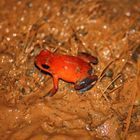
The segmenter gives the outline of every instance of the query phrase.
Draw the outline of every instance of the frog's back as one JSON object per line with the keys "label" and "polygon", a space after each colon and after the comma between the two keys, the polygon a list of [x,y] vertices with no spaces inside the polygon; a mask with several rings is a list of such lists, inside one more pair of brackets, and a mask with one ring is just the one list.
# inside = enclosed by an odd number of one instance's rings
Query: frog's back
{"label": "frog's back", "polygon": [[92,68],[88,63],[79,58],[74,56],[61,55],[57,55],[54,57],[53,58],[51,62],[51,69],[53,72],[54,73],[60,78],[69,82],[75,82],[85,78],[85,77],[89,76],[89,70],[93,69]]}

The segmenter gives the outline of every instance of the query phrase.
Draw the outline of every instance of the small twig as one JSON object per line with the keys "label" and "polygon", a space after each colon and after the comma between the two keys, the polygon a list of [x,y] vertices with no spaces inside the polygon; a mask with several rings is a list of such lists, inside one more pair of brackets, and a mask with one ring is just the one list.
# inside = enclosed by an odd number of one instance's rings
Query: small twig
{"label": "small twig", "polygon": [[121,77],[122,74],[118,74],[110,83],[105,89],[103,92],[104,94],[110,86],[120,77]]}
{"label": "small twig", "polygon": [[110,102],[108,98],[104,92],[100,89],[102,95],[108,103]]}
{"label": "small twig", "polygon": [[109,92],[107,93],[109,94],[115,91],[124,85],[122,84],[120,85]]}
{"label": "small twig", "polygon": [[[130,108],[128,112],[128,115],[126,121],[126,128],[124,132],[123,139],[124,140],[126,140],[128,132],[129,127],[131,122],[131,118],[133,109],[136,96],[137,90],[137,88],[134,89],[136,90],[132,96],[131,104]],[[132,93],[133,93],[133,92],[132,91]]]}
{"label": "small twig", "polygon": [[16,62],[16,66],[18,66],[24,63],[26,60],[31,51],[35,48],[33,47],[31,47],[34,40],[35,40],[37,33],[41,26],[42,27],[45,23],[42,19],[41,17],[37,22],[36,20],[36,24],[35,22],[31,27],[31,30],[30,28],[27,34],[25,43],[23,47],[23,49],[20,55],[19,54],[20,58],[18,58]]}
{"label": "small twig", "polygon": [[105,72],[112,63],[116,60],[118,59],[115,59],[113,60],[107,64],[101,73],[99,77],[99,80],[97,81],[101,81],[105,74]]}
{"label": "small twig", "polygon": [[24,52],[27,53],[29,48],[34,40],[36,36],[38,31],[40,28],[41,27],[46,23],[42,22],[42,18],[40,19],[37,21],[36,20],[36,24],[35,22],[31,27],[31,28],[28,33],[26,42],[24,46],[24,50],[25,48]]}
{"label": "small twig", "polygon": [[126,128],[124,132],[123,139],[124,140],[128,139],[127,138],[127,136],[129,128],[131,122],[131,118],[133,109],[136,96],[138,89],[138,76],[140,69],[140,62],[139,60],[138,64],[137,68],[138,67],[137,75],[135,81],[137,83],[134,83],[134,92],[132,92],[131,103],[130,110],[129,108],[128,115],[126,121]]}
{"label": "small twig", "polygon": [[110,102],[108,98],[105,93],[107,90],[112,84],[113,83],[122,75],[120,74],[115,78],[111,81],[111,83],[105,88],[106,89],[102,91],[101,89],[100,89],[103,97],[105,98],[107,102]]}
{"label": "small twig", "polygon": [[54,47],[53,53],[56,53],[57,52],[59,48],[57,46],[55,49]]}

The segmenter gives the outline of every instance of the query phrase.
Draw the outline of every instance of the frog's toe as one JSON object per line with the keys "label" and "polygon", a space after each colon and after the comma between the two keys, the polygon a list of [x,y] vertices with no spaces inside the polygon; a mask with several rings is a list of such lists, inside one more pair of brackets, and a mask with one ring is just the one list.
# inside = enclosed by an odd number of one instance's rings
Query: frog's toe
{"label": "frog's toe", "polygon": [[94,85],[95,84],[91,85],[93,84],[89,85],[79,90],[79,91],[81,94],[86,91],[91,89]]}
{"label": "frog's toe", "polygon": [[50,97],[54,96],[57,91],[58,90],[54,88],[52,89],[47,93],[42,97],[45,97],[47,96]]}
{"label": "frog's toe", "polygon": [[76,83],[74,87],[76,90],[81,90],[83,92],[90,89],[91,87],[92,89],[92,87],[96,82],[98,79],[99,78],[95,75],[91,76],[90,76],[81,81]]}
{"label": "frog's toe", "polygon": [[54,96],[52,95],[55,95],[50,92],[48,92],[48,93],[43,96],[44,97],[48,97],[46,96],[50,97]]}

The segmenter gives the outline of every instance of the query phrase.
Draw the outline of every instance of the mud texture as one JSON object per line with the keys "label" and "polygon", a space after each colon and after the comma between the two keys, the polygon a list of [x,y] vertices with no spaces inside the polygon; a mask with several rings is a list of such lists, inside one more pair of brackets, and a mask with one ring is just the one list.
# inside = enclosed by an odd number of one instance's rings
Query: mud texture
{"label": "mud texture", "polygon": [[[1,0],[0,5],[0,140],[88,140],[140,140],[140,0]],[[53,52],[53,50],[63,54],[67,54],[76,56],[79,52],[86,52],[98,57],[99,61],[98,65],[93,65],[94,72],[98,75],[99,79],[93,88],[81,94],[80,92],[74,90],[74,85],[60,80],[59,83],[59,89],[55,96],[42,98],[53,86],[51,76],[42,72],[34,66],[34,61],[35,57],[42,49],[48,49]]]}

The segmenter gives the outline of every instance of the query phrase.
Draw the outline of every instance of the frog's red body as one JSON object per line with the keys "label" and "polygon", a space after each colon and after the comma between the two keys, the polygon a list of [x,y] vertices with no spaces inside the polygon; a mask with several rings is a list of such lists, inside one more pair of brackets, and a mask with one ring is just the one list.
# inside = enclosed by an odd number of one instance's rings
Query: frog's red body
{"label": "frog's red body", "polygon": [[54,84],[54,88],[50,91],[49,95],[51,96],[56,93],[56,92],[58,88],[58,79],[61,79],[68,82],[75,83],[75,89],[83,91],[87,90],[92,87],[91,83],[98,80],[96,75],[91,75],[92,73],[92,68],[90,64],[90,63],[97,64],[98,62],[97,58],[85,53],[82,53],[77,56],[62,55],[62,54],[53,53],[47,50],[42,50],[38,56],[36,56],[35,62],[36,66],[42,70],[47,72],[51,74],[53,77]]}

